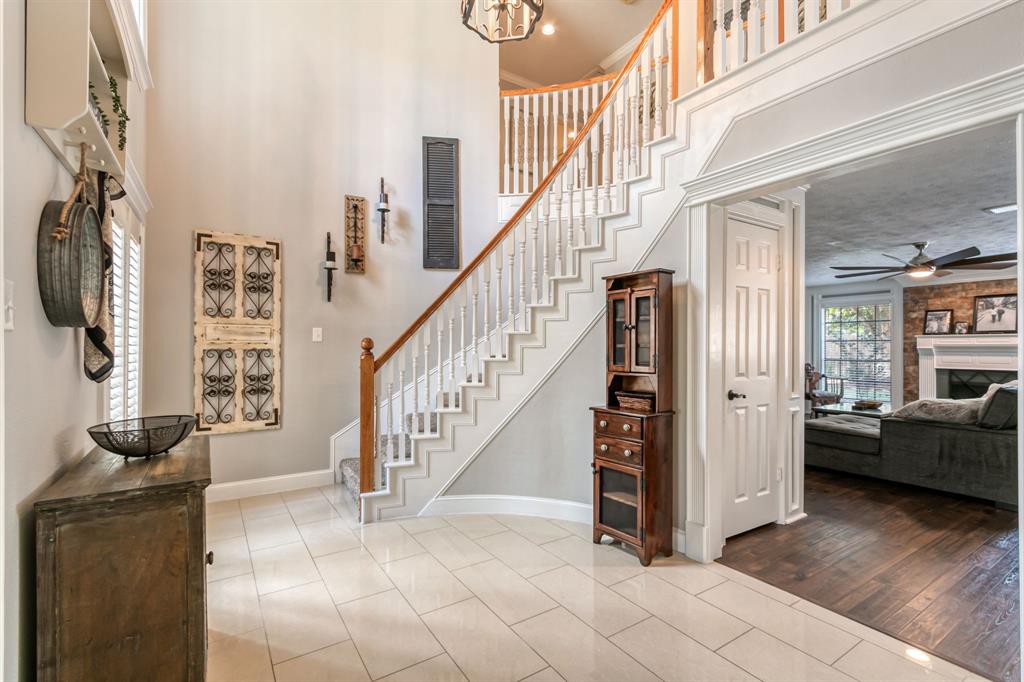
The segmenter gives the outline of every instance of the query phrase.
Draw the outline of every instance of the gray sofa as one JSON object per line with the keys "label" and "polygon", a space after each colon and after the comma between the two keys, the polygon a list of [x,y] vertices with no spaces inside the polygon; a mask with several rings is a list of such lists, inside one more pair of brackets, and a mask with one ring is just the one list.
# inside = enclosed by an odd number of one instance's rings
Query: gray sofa
{"label": "gray sofa", "polygon": [[989,500],[1003,506],[1015,508],[1017,504],[1017,393],[1015,388],[1001,388],[982,410],[977,425],[910,420],[893,417],[878,419],[853,415],[841,415],[808,421],[805,425],[805,463],[810,465]]}

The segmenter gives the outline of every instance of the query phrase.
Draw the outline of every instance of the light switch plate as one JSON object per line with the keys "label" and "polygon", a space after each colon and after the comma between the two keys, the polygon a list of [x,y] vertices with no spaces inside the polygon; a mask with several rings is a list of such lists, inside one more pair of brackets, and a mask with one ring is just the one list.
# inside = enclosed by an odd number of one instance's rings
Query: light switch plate
{"label": "light switch plate", "polygon": [[313,327],[312,330],[312,343],[323,343],[323,329],[319,327]]}

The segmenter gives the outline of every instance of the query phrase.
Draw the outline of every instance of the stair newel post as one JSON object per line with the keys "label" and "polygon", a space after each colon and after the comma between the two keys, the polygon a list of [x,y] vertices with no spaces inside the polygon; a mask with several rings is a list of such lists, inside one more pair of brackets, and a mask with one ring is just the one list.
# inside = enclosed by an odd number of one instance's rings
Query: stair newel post
{"label": "stair newel post", "polygon": [[505,193],[511,193],[512,189],[511,183],[512,179],[511,158],[512,160],[512,140],[510,122],[510,117],[511,97],[502,97],[504,143],[503,147],[504,155],[504,171],[503,185]]}
{"label": "stair newel post", "polygon": [[[539,293],[540,291],[538,279],[540,250],[539,247],[539,230],[541,222],[541,213],[539,205],[535,205],[532,210],[533,216],[531,237],[532,241],[531,282],[531,300],[533,304],[539,303]],[[544,199],[541,199],[537,204],[542,204]]]}
{"label": "stair newel post", "polygon": [[[659,24],[653,37],[654,47],[654,59],[653,63],[654,77],[654,138],[660,138],[665,135],[663,113],[667,76],[675,65],[669,64],[668,69],[664,68],[662,62],[664,54],[663,48],[665,39],[666,23],[664,18]],[[673,13],[666,16],[675,16]]]}
{"label": "stair newel post", "polygon": [[374,356],[372,352],[374,346],[373,339],[365,338],[361,341],[360,372],[360,493],[370,492],[374,490],[374,463],[375,457],[374,434],[375,410],[374,381]]}

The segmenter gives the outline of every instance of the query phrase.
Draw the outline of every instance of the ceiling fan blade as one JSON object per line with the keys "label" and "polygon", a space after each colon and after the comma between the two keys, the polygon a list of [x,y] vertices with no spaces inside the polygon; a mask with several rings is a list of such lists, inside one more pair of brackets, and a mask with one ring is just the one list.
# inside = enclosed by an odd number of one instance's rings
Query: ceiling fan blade
{"label": "ceiling fan blade", "polygon": [[901,263],[904,265],[909,265],[911,264],[907,261],[902,259],[888,254],[882,254],[882,256],[886,257]]}
{"label": "ceiling fan blade", "polygon": [[[891,276],[896,276],[904,272],[903,268],[894,269],[892,268],[886,268],[888,269],[861,272],[847,273],[834,276],[838,279],[883,274],[887,274],[892,273]],[[894,273],[893,270],[897,270]]]}
{"label": "ceiling fan blade", "polygon": [[946,263],[945,266],[958,266],[970,264],[982,264],[1017,260],[1017,253],[1010,253],[998,254],[987,256],[983,256],[972,258],[968,258]]}
{"label": "ceiling fan blade", "polygon": [[831,269],[836,270],[845,271],[868,270],[888,270],[890,271],[903,270],[903,267],[881,266],[831,266]]}
{"label": "ceiling fan blade", "polygon": [[934,267],[939,268],[956,261],[967,259],[980,255],[980,250],[974,246],[941,256],[933,259],[923,264]]}
{"label": "ceiling fan blade", "polygon": [[1006,263],[992,263],[970,264],[950,264],[944,267],[948,268],[970,270],[997,270],[1004,269],[1016,266],[1016,262],[1008,262]]}
{"label": "ceiling fan blade", "polygon": [[885,280],[899,276],[904,273],[900,272],[895,273],[891,274],[878,278],[876,281],[881,281]]}
{"label": "ceiling fan blade", "polygon": [[952,270],[944,269],[942,270],[937,270],[931,274],[935,277],[945,277],[956,273]]}

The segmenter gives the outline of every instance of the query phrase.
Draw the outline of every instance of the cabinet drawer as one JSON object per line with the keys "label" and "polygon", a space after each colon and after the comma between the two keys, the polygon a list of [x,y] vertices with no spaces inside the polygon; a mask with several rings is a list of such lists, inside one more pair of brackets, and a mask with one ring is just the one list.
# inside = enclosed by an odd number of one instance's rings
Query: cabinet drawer
{"label": "cabinet drawer", "polygon": [[642,440],[643,436],[643,419],[615,413],[603,412],[594,412],[594,430],[595,434],[612,436],[618,438]]}
{"label": "cabinet drawer", "polygon": [[635,466],[643,466],[643,449],[640,443],[597,435],[595,435],[594,448],[594,456]]}

